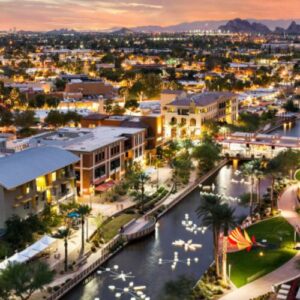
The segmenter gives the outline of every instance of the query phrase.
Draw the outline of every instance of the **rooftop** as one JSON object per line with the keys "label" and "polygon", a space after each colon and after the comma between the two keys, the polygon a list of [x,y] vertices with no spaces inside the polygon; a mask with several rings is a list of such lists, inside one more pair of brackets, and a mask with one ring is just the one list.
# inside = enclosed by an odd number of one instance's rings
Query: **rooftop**
{"label": "rooftop", "polygon": [[51,173],[57,170],[79,161],[79,158],[75,155],[65,150],[53,147],[36,147],[16,153],[12,155],[0,158],[0,185],[7,189],[11,189],[31,181],[38,177]]}
{"label": "rooftop", "polygon": [[94,128],[62,128],[57,131],[39,135],[35,136],[29,141],[32,146],[41,145],[46,145],[60,147],[71,151],[86,152],[90,152],[112,143],[126,139],[123,135],[134,134],[145,131],[143,128],[113,127],[111,126],[101,126]]}
{"label": "rooftop", "polygon": [[183,106],[189,106],[194,102],[195,105],[201,107],[209,105],[214,103],[220,99],[223,98],[227,99],[231,98],[236,95],[235,94],[230,92],[204,92],[206,93],[202,93],[189,95],[185,97],[179,97],[168,105]]}

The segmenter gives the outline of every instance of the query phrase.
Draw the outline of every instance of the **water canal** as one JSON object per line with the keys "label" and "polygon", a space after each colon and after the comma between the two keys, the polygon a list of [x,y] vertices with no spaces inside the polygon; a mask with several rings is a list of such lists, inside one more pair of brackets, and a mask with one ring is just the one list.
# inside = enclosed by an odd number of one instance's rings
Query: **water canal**
{"label": "water canal", "polygon": [[[189,276],[197,280],[209,266],[213,260],[213,255],[212,236],[209,230],[204,234],[195,235],[185,230],[181,223],[186,213],[189,213],[190,217],[194,222],[198,222],[195,211],[200,202],[199,190],[195,190],[184,199],[168,213],[159,220],[159,225],[155,234],[129,245],[110,260],[104,267],[111,267],[119,264],[119,268],[125,272],[132,272],[135,277],[134,282],[138,285],[147,285],[146,294],[153,300],[159,300],[166,282],[177,279],[181,275]],[[79,285],[75,288],[62,299],[67,300],[93,300],[98,297],[101,300],[111,300],[115,299],[114,295],[108,288],[109,285],[116,285],[123,288],[122,282],[113,280],[108,274],[104,275],[97,275],[90,281],[86,284]],[[249,191],[250,187],[248,184],[233,182],[242,178],[237,173],[231,165],[226,165],[215,176],[211,178],[207,184],[214,184],[216,193],[224,194],[228,196],[237,197]],[[171,264],[158,265],[159,258],[168,259],[172,259],[174,255],[174,251],[178,251],[180,259],[199,257],[199,263],[192,263],[190,267],[179,263],[174,271],[171,270]],[[202,248],[194,252],[185,252],[183,249],[172,246],[172,242],[179,239],[186,241],[192,239],[194,243],[202,244]],[[247,215],[248,208],[243,207],[232,201],[232,205],[236,207],[236,212],[237,216]],[[267,186],[267,182],[263,181],[261,186],[262,192],[266,191]],[[130,296],[124,296],[120,299],[130,299]]]}
{"label": "water canal", "polygon": [[300,137],[300,120],[297,120],[293,126],[285,126],[287,127],[282,126],[282,127],[272,132],[271,134],[276,134],[285,136]]}

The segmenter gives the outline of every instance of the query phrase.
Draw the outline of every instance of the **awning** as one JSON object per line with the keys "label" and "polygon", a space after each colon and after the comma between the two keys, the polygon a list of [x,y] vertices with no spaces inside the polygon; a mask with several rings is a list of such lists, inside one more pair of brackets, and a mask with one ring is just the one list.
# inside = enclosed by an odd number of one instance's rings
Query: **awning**
{"label": "awning", "polygon": [[95,191],[100,192],[105,192],[110,189],[115,185],[115,182],[112,180],[110,180],[106,182],[97,186],[96,188],[95,186]]}
{"label": "awning", "polygon": [[0,264],[0,269],[5,269],[8,265],[10,263],[24,263],[43,251],[53,244],[56,240],[56,239],[46,235],[33,244],[22,251],[18,253],[16,253],[12,256],[1,263]]}

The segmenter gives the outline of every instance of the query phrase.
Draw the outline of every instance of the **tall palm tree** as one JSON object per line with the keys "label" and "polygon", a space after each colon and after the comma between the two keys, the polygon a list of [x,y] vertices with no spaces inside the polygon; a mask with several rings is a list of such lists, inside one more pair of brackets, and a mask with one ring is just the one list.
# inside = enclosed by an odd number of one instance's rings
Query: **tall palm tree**
{"label": "tall palm tree", "polygon": [[260,191],[261,181],[264,177],[265,175],[264,171],[263,171],[261,166],[257,167],[259,168],[255,168],[254,173],[254,175],[256,179],[257,201],[259,208],[261,207],[261,198]]}
{"label": "tall palm tree", "polygon": [[68,236],[69,238],[71,231],[70,232],[70,228],[67,227],[67,228],[60,231],[61,236],[64,240],[64,248],[65,252],[64,263],[64,271],[67,272],[68,268]]}
{"label": "tall palm tree", "polygon": [[202,195],[201,199],[202,201],[200,205],[196,210],[197,215],[201,220],[202,225],[212,229],[213,236],[214,252],[214,257],[216,269],[216,275],[220,277],[219,256],[219,240],[222,224],[220,217],[221,209],[222,203],[221,205],[222,200],[221,196],[213,194],[209,194],[205,195]]}
{"label": "tall palm tree", "polygon": [[267,165],[266,168],[266,172],[271,178],[271,189],[270,193],[271,207],[271,211],[273,214],[274,208],[278,207],[277,206],[277,203],[275,203],[274,198],[274,189],[276,177],[278,177],[281,170],[280,169],[280,161],[279,161],[276,156],[275,158],[271,159]]}
{"label": "tall palm tree", "polygon": [[87,205],[80,205],[77,210],[77,212],[80,216],[81,217],[82,233],[82,240],[81,251],[82,255],[84,253],[85,241],[84,234],[84,230],[85,218],[90,214],[92,209]]}
{"label": "tall palm tree", "polygon": [[254,178],[255,162],[253,161],[249,161],[242,166],[241,170],[243,175],[250,178],[250,186],[251,184],[250,191],[250,202],[249,211],[249,215],[252,216],[253,208],[253,200],[254,182]]}
{"label": "tall palm tree", "polygon": [[231,207],[226,203],[227,204],[222,204],[220,209],[220,213],[219,218],[220,216],[223,232],[223,238],[222,259],[222,277],[224,284],[227,284],[227,244],[229,229],[235,227],[237,223],[236,220],[235,213],[235,209]]}

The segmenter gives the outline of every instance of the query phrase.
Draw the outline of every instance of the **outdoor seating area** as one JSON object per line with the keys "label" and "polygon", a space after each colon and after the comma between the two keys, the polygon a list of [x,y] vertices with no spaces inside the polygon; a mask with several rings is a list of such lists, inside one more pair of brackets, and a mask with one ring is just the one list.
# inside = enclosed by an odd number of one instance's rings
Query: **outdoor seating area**
{"label": "outdoor seating area", "polygon": [[32,259],[39,254],[40,254],[52,245],[58,240],[54,238],[47,235],[46,235],[37,241],[33,244],[22,251],[20,252],[15,253],[14,255],[9,258],[5,259],[0,265],[0,270],[6,269],[9,264],[20,263],[24,263]]}

